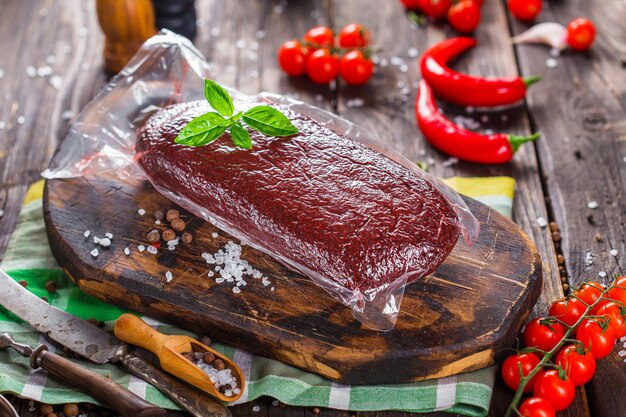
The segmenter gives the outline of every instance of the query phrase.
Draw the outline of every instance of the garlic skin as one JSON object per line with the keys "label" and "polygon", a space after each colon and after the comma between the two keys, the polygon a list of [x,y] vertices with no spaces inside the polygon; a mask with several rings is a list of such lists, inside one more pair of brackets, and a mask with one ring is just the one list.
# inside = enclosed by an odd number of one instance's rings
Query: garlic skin
{"label": "garlic skin", "polygon": [[558,23],[550,22],[546,22],[535,25],[512,39],[513,43],[518,44],[523,44],[538,43],[547,45],[555,49],[562,50],[566,49],[568,45],[567,40],[567,31],[566,27]]}

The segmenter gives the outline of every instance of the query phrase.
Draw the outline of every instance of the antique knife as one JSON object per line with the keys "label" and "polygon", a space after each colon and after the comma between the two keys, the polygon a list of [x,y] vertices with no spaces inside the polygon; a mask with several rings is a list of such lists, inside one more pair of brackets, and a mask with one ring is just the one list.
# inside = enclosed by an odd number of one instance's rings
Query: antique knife
{"label": "antique knife", "polygon": [[128,346],[104,331],[86,321],[53,307],[28,291],[0,269],[0,304],[39,331],[73,352],[95,363],[102,364],[109,362],[120,364],[131,373],[151,384],[173,400],[195,417],[230,417],[231,413],[226,407],[212,398],[177,380],[144,359],[130,352]]}

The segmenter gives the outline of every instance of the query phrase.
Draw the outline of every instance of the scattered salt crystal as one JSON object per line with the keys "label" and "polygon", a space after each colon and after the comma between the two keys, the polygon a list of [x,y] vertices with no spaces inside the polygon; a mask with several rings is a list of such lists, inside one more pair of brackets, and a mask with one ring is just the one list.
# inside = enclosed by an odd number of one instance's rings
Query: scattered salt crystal
{"label": "scattered salt crystal", "polygon": [[264,39],[266,36],[266,31],[262,30],[258,30],[256,33],[256,38],[259,39]]}
{"label": "scattered salt crystal", "polygon": [[24,116],[19,116],[17,119],[17,124],[21,125],[25,123],[26,120]]}
{"label": "scattered salt crystal", "polygon": [[126,256],[129,256],[130,255],[130,251],[129,247],[125,247],[123,251]]}
{"label": "scattered salt crystal", "polygon": [[465,109],[467,113],[472,114],[475,110],[473,106],[467,106]]}
{"label": "scattered salt crystal", "polygon": [[101,240],[100,238],[99,244],[103,247],[109,247],[111,244],[111,240],[108,238],[102,238]]}
{"label": "scattered salt crystal", "polygon": [[591,266],[594,262],[595,254],[590,250],[585,251],[584,260],[586,266]]}
{"label": "scattered salt crystal", "polygon": [[105,236],[110,239],[113,239],[113,234],[109,232],[108,232],[104,234],[106,235]]}
{"label": "scattered salt crystal", "polygon": [[281,1],[281,2],[275,5],[273,9],[274,13],[279,15],[283,13],[287,5],[286,1]]}
{"label": "scattered salt crystal", "polygon": [[91,256],[95,258],[96,257],[98,257],[99,253],[98,249],[96,249],[98,248],[94,249],[90,252]]}
{"label": "scattered salt crystal", "polygon": [[257,42],[252,42],[250,45],[250,49],[253,50],[258,50],[259,48],[259,43]]}
{"label": "scattered salt crystal", "polygon": [[87,238],[90,236],[91,232],[88,230],[87,229],[84,233],[84,237]]}
{"label": "scattered salt crystal", "polygon": [[218,37],[220,34],[220,29],[216,27],[212,28],[210,33],[212,37]]}
{"label": "scattered salt crystal", "polygon": [[220,235],[216,232],[213,232],[212,235],[213,238],[216,238]]}
{"label": "scattered salt crystal", "polygon": [[6,127],[6,123],[4,121],[0,121],[0,130],[2,130]]}
{"label": "scattered salt crystal", "polygon": [[408,72],[409,70],[409,66],[407,64],[403,64],[401,65],[400,66],[400,72]]}
{"label": "scattered salt crystal", "polygon": [[489,117],[486,115],[482,115],[480,120],[481,120],[482,123],[487,123],[489,121]]}
{"label": "scattered salt crystal", "polygon": [[232,290],[233,292],[234,293],[240,293],[241,291],[241,289],[239,287],[235,286],[235,288],[234,286]]}
{"label": "scattered salt crystal", "polygon": [[464,128],[471,130],[476,130],[480,128],[481,126],[479,122],[472,118],[458,115],[453,118],[454,123]]}
{"label": "scattered salt crystal", "polygon": [[155,224],[158,225],[162,224],[161,223],[161,221],[157,219],[156,221],[155,219]]}
{"label": "scattered salt crystal", "polygon": [[392,56],[390,60],[391,64],[395,66],[399,66],[403,64],[404,64],[404,60],[401,58],[397,56]]}
{"label": "scattered salt crystal", "polygon": [[606,278],[607,277],[607,273],[604,271],[600,271],[598,274],[598,276],[602,278]]}
{"label": "scattered salt crystal", "polygon": [[208,277],[212,277],[214,276],[214,272],[212,271],[210,271],[207,273]]}
{"label": "scattered salt crystal", "polygon": [[139,245],[138,248],[139,252],[143,252],[146,249],[144,245]]}
{"label": "scattered salt crystal", "polygon": [[78,34],[80,37],[84,37],[87,36],[88,32],[88,28],[86,27],[82,27],[78,29]]}
{"label": "scattered salt crystal", "polygon": [[223,283],[225,281],[224,278],[219,277],[215,279],[215,282],[219,284]]}
{"label": "scattered salt crystal", "polygon": [[620,338],[621,343],[622,342],[626,342],[626,336],[624,336]]}
{"label": "scattered salt crystal", "polygon": [[262,281],[262,285],[267,286],[271,284],[271,282],[265,277],[263,277]]}
{"label": "scattered salt crystal", "polygon": [[387,59],[386,58],[382,58],[380,61],[380,65],[381,67],[385,67],[388,66],[388,62],[389,63]]}
{"label": "scattered salt crystal", "polygon": [[95,244],[99,244],[100,242],[100,238],[96,236],[93,237],[93,241]]}
{"label": "scattered salt crystal", "polygon": [[555,59],[551,57],[546,60],[546,66],[549,68],[554,68],[558,66],[558,61]]}
{"label": "scattered salt crystal", "polygon": [[158,249],[152,245],[151,245],[147,247],[147,251],[152,254],[156,254],[158,253]]}
{"label": "scattered salt crystal", "polygon": [[551,57],[556,58],[560,56],[561,50],[558,48],[551,48],[549,53]]}
{"label": "scattered salt crystal", "polygon": [[409,48],[408,52],[408,56],[412,58],[416,58],[419,54],[418,50],[415,48]]}
{"label": "scattered salt crystal", "polygon": [[618,354],[621,358],[622,357],[626,356],[626,350],[622,350],[618,352]]}
{"label": "scattered salt crystal", "polygon": [[618,255],[618,251],[617,249],[613,249],[609,252],[611,256],[617,257]]}
{"label": "scattered salt crystal", "polygon": [[74,114],[71,110],[67,110],[62,113],[61,117],[63,120],[67,120],[71,119],[74,115]]}
{"label": "scattered salt crystal", "polygon": [[45,77],[52,74],[52,68],[48,65],[44,65],[46,66],[42,66],[37,69],[37,75],[40,77]]}
{"label": "scattered salt crystal", "polygon": [[5,212],[3,209],[0,209],[0,218],[2,218],[4,216]]}
{"label": "scattered salt crystal", "polygon": [[88,63],[82,63],[81,66],[81,70],[84,71],[88,71],[91,67],[92,66]]}
{"label": "scattered salt crystal", "polygon": [[37,69],[33,66],[27,66],[26,71],[26,73],[29,77],[34,78],[37,74]]}
{"label": "scattered salt crystal", "polygon": [[236,41],[235,45],[237,49],[243,49],[245,48],[247,44],[245,40],[241,39],[240,39]]}
{"label": "scattered salt crystal", "polygon": [[252,409],[253,412],[259,412],[260,410],[260,406],[256,405],[258,406],[254,406]]}
{"label": "scattered salt crystal", "polygon": [[274,289],[276,288],[272,286],[270,289],[272,291],[276,290]]}
{"label": "scattered salt crystal", "polygon": [[591,201],[586,205],[591,209],[595,209],[599,207],[599,205],[597,201]]}
{"label": "scattered salt crystal", "polygon": [[172,281],[173,277],[172,273],[169,271],[168,270],[165,274],[166,279],[166,283],[167,281],[168,283]]}
{"label": "scattered salt crystal", "polygon": [[241,393],[241,389],[239,388],[235,388],[234,390],[233,388],[233,392],[235,395],[239,395]]}
{"label": "scattered salt crystal", "polygon": [[53,55],[51,54],[46,57],[46,61],[48,64],[52,64],[56,61],[56,57]]}
{"label": "scattered salt crystal", "polygon": [[57,75],[54,75],[49,78],[49,82],[52,87],[59,90],[62,85],[63,79],[61,76]]}
{"label": "scattered salt crystal", "polygon": [[142,216],[145,214],[145,210],[143,208],[139,208],[141,209],[138,209],[138,213],[141,217]]}
{"label": "scattered salt crystal", "polygon": [[536,220],[536,221],[539,226],[539,227],[544,228],[548,225],[548,223],[546,219],[542,217],[538,217]]}
{"label": "scattered salt crystal", "polygon": [[442,166],[445,167],[449,167],[459,162],[459,159],[455,157],[451,157],[442,162]]}
{"label": "scattered salt crystal", "polygon": [[279,401],[277,400],[273,400],[271,404],[273,405],[271,406],[277,407],[279,405]]}
{"label": "scattered salt crystal", "polygon": [[255,79],[259,77],[259,72],[255,70],[251,71],[250,74],[251,78]]}

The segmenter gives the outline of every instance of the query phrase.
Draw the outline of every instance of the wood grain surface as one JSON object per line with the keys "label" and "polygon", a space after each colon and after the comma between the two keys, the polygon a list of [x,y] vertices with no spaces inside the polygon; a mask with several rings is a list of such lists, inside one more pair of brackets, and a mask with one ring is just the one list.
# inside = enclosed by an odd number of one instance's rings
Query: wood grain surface
{"label": "wood grain surface", "polygon": [[[426,46],[453,34],[445,25],[429,24],[417,27],[406,18],[398,1],[354,0],[231,0],[197,0],[199,31],[194,43],[211,60],[217,80],[252,94],[263,90],[289,94],[341,114],[375,132],[393,131],[391,142],[406,155],[426,162],[435,175],[513,175],[516,180],[514,219],[535,243],[543,260],[544,290],[532,315],[546,314],[549,303],[563,293],[562,285],[572,285],[603,272],[624,274],[624,195],[626,175],[624,141],[626,34],[623,30],[624,2],[619,0],[548,0],[538,20],[564,23],[576,16],[592,17],[598,28],[598,36],[591,54],[568,53],[558,58],[557,68],[547,68],[548,49],[540,46],[512,47],[508,38],[528,26],[507,17],[505,0],[487,0],[482,9],[482,22],[475,34],[480,44],[453,64],[456,69],[482,75],[541,74],[546,79],[530,89],[528,103],[488,114],[478,111],[471,112],[439,102],[449,115],[461,115],[481,122],[483,128],[526,134],[532,129],[542,130],[544,136],[535,145],[524,145],[511,164],[494,167],[465,164],[442,164],[448,158],[432,149],[423,139],[414,123],[412,107],[415,91],[411,84],[407,99],[399,100],[401,88],[384,93],[377,86],[394,86],[386,78],[417,80],[416,58],[408,59],[408,48],[415,47],[420,54]],[[0,120],[7,124],[0,132],[0,207],[6,212],[0,220],[0,257],[17,220],[17,216],[27,185],[37,179],[64,134],[73,115],[103,86],[102,55],[103,39],[96,23],[95,2],[42,0],[0,1],[0,68],[5,72],[0,82]],[[299,37],[314,24],[333,24],[336,28],[354,20],[369,26],[388,61],[395,55],[405,58],[409,70],[403,73],[398,66],[378,67],[379,72],[364,89],[326,88],[283,76],[276,64],[275,52],[284,40]],[[626,417],[625,365],[616,354],[601,361],[593,383],[579,390],[575,404],[558,416],[584,417],[592,414],[599,417]],[[232,408],[234,416],[310,416],[312,409],[272,407],[271,400],[264,399]],[[29,78],[24,68],[43,65],[50,54],[57,58],[52,70],[64,78],[58,90],[44,78]],[[496,380],[490,416],[500,416],[512,397],[500,380]],[[320,416],[398,417],[412,414],[395,412],[354,413],[322,409]],[[554,243],[549,229],[537,226],[538,216],[559,223],[561,241]],[[25,401],[17,401],[22,416],[33,417],[37,411]],[[588,210],[585,191],[601,204],[597,210]],[[565,275],[560,276],[556,253],[563,255]],[[596,256],[589,267],[585,262],[586,250],[592,250]],[[348,98],[363,98],[364,105],[347,104]],[[587,116],[601,113],[604,122],[597,122]],[[247,41],[245,50],[234,46],[239,39]],[[89,411],[89,417],[103,416],[102,410]],[[618,257],[609,254],[608,248],[618,249]],[[586,127],[600,126],[600,130],[584,130],[583,121]],[[23,124],[16,123],[19,115],[26,115]],[[595,224],[585,224],[590,213]],[[448,415],[438,411],[427,417]],[[604,239],[600,243],[595,240],[596,232]],[[254,406],[260,406],[259,414],[252,412]],[[574,155],[575,145],[583,147]]]}
{"label": "wood grain surface", "polygon": [[[229,284],[220,285],[206,275],[211,268],[200,254],[215,253],[231,240],[238,241],[210,224],[176,207],[146,182],[91,177],[68,180],[47,180],[44,197],[44,216],[50,245],[59,264],[83,291],[103,300],[203,334],[209,334],[221,341],[348,384],[400,383],[447,376],[492,365],[511,343],[539,295],[542,283],[540,258],[533,244],[514,223],[490,208],[468,198],[469,207],[482,224],[478,240],[471,247],[462,239],[434,274],[407,287],[394,331],[378,332],[365,328],[353,318],[350,310],[333,299],[311,280],[288,269],[271,257],[245,246],[241,256],[267,277],[272,284],[265,286],[251,277],[238,295],[233,293]],[[163,245],[157,254],[137,251],[138,245],[150,246],[146,236],[151,229],[166,230],[166,222],[156,226],[152,212],[172,208],[180,210],[194,239],[190,244],[181,244],[172,252]],[[113,234],[113,244],[95,257],[90,254],[95,245],[92,237],[84,238],[85,229],[94,235]],[[172,281],[167,283],[166,272],[172,273]],[[140,208],[147,212],[143,216],[137,213]],[[122,252],[129,247],[129,257]]]}

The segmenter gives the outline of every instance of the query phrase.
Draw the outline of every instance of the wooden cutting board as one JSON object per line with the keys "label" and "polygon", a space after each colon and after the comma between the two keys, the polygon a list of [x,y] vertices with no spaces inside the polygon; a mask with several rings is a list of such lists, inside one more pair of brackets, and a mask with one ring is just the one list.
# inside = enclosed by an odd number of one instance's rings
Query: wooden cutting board
{"label": "wooden cutting board", "polygon": [[[535,247],[515,224],[492,209],[470,198],[465,199],[482,226],[479,240],[471,248],[461,239],[451,254],[434,274],[408,286],[395,329],[388,332],[370,331],[354,319],[349,309],[333,299],[309,279],[288,269],[267,255],[245,246],[242,256],[269,278],[272,286],[263,286],[260,280],[248,279],[248,285],[238,294],[233,293],[230,285],[216,283],[206,275],[210,268],[201,256],[203,252],[215,253],[232,238],[201,219],[186,213],[187,229],[195,238],[190,245],[180,244],[174,252],[162,247],[157,255],[137,250],[138,245],[148,245],[146,235],[155,226],[152,214],[157,209],[166,210],[175,206],[145,181],[120,182],[114,179],[81,179],[47,181],[44,198],[44,214],[51,248],[58,262],[84,292],[103,300],[212,337],[218,340],[345,383],[354,384],[399,383],[446,376],[489,366],[510,345],[539,295],[542,284],[541,260]],[[91,257],[94,233],[102,238],[107,231],[114,235],[110,249],[99,248],[99,257]],[[171,271],[173,279],[167,284],[166,271]],[[83,235],[87,229],[93,234],[87,240]],[[128,245],[131,251],[130,257],[123,252]],[[147,213],[142,216],[137,212],[141,207]]]}

